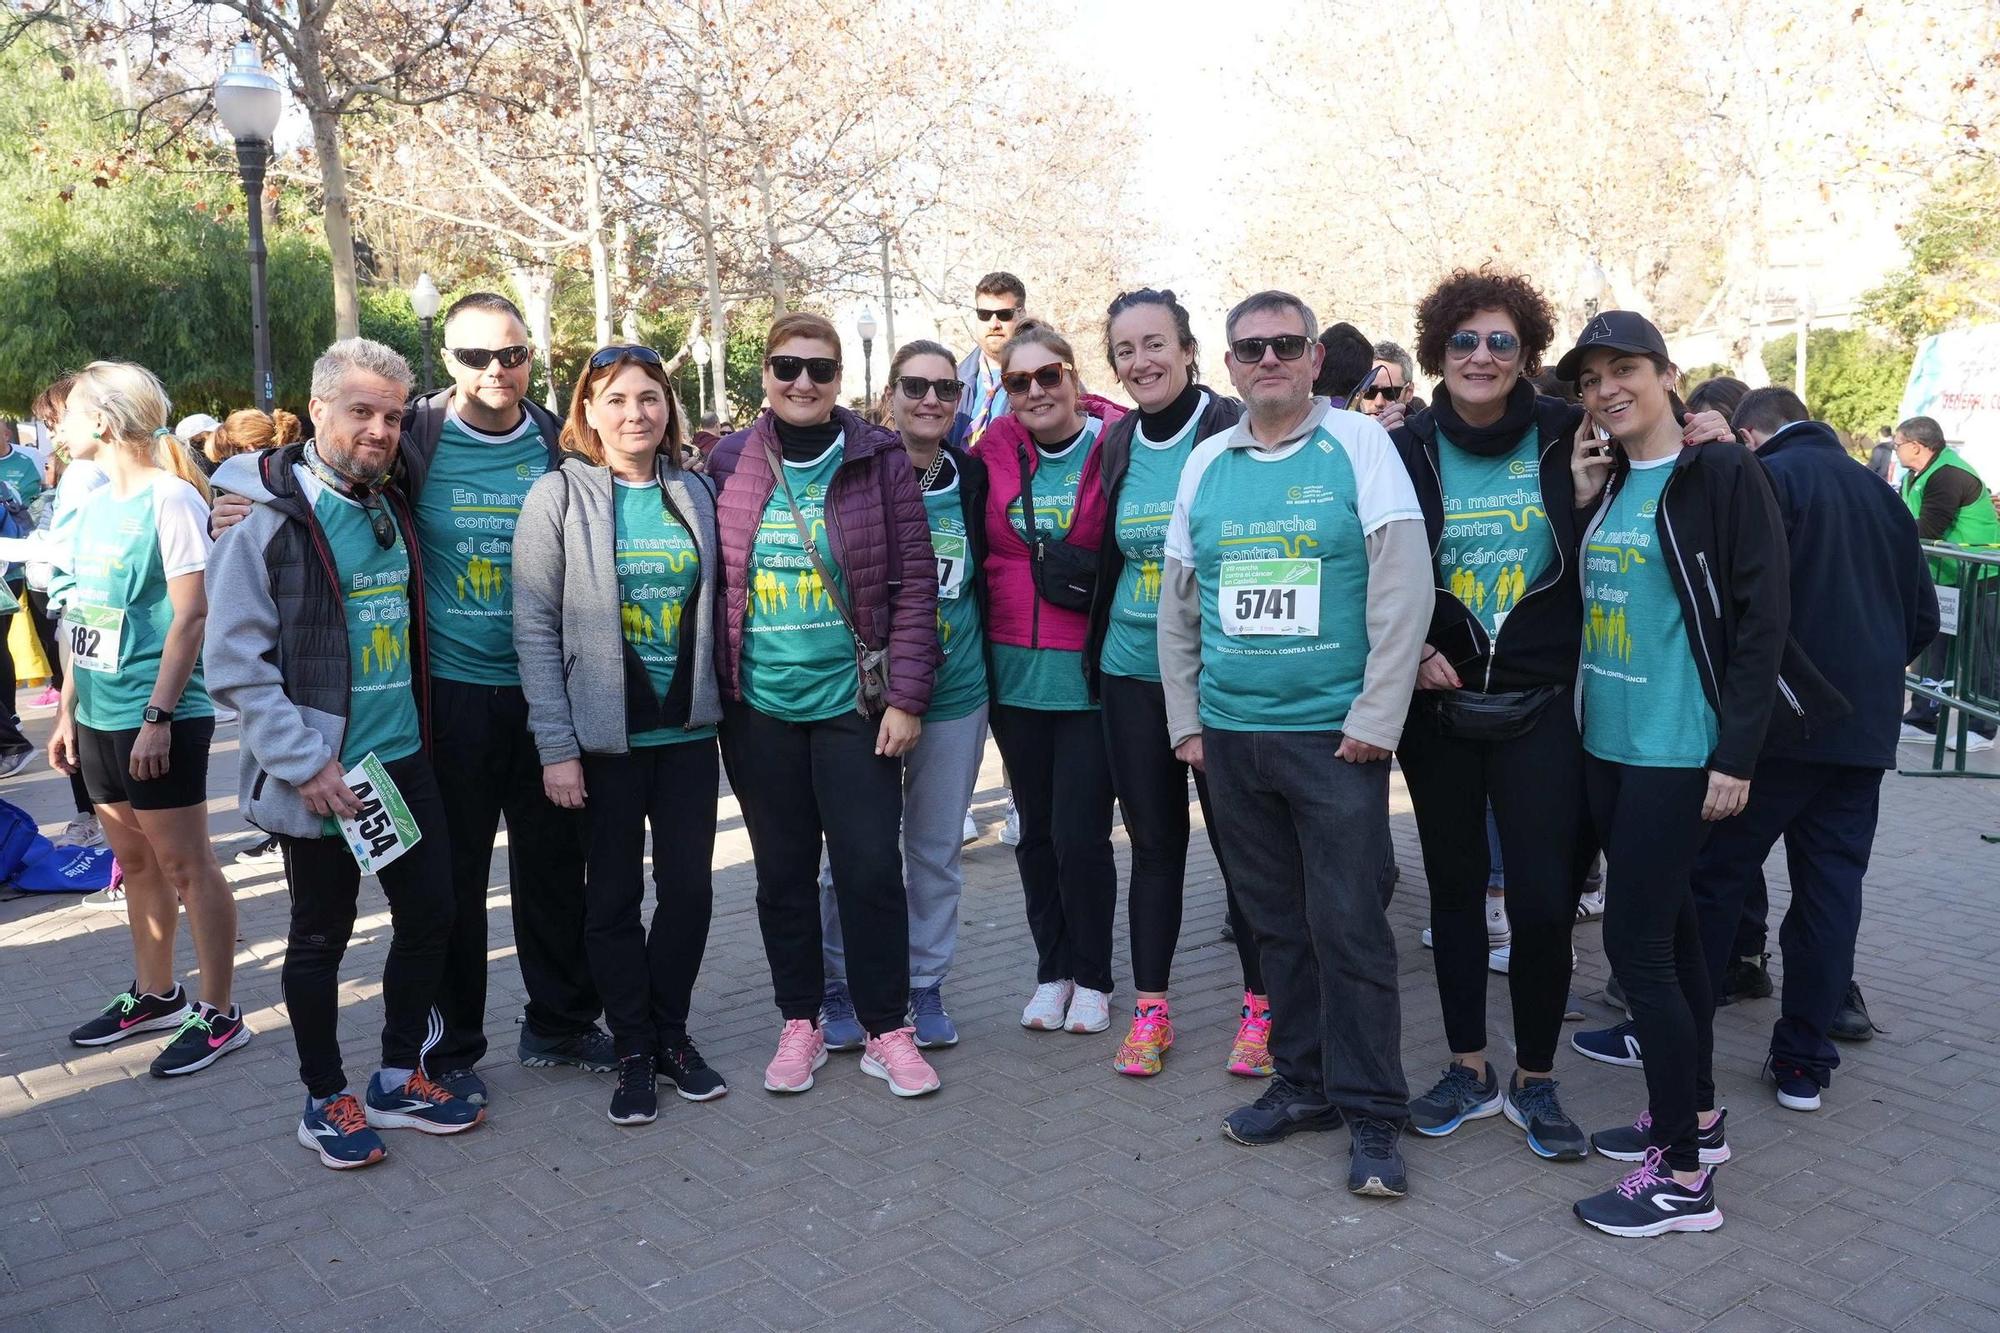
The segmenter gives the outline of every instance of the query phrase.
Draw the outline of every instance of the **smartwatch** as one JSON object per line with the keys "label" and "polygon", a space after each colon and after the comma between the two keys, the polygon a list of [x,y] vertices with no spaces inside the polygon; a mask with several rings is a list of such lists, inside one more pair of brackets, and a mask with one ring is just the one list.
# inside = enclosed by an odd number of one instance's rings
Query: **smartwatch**
{"label": "smartwatch", "polygon": [[172,711],[149,705],[143,710],[142,717],[144,722],[148,724],[155,724],[170,723],[172,719]]}

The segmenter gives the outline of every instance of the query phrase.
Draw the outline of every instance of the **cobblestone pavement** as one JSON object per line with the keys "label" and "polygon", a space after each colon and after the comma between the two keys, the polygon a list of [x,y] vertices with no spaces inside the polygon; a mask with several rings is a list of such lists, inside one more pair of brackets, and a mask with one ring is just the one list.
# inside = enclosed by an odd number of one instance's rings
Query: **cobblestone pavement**
{"label": "cobblestone pavement", "polygon": [[[1010,851],[996,842],[1005,796],[990,758],[976,808],[986,835],[970,852],[960,957],[946,990],[965,1041],[937,1057],[942,1093],[902,1102],[839,1056],[806,1096],[779,1099],[758,1088],[776,1031],[741,820],[725,795],[714,928],[695,1004],[695,1036],[736,1091],[699,1107],[667,1096],[655,1126],[621,1130],[604,1118],[609,1077],[521,1067],[511,1049],[521,995],[503,883],[491,888],[490,1123],[453,1140],[392,1133],[386,1163],[351,1175],[326,1172],[292,1138],[300,1091],[278,983],[287,903],[277,870],[231,867],[242,905],[238,992],[258,1039],[208,1072],[168,1084],[145,1076],[152,1042],[81,1053],[63,1035],[130,977],[123,918],[33,896],[0,902],[0,1325],[9,1328],[365,1328],[1033,1329],[1522,1328],[2000,1328],[2000,1220],[1991,1165],[2000,1124],[2000,850],[1976,836],[2000,828],[2000,790],[1983,782],[1889,779],[1858,969],[1884,1036],[1852,1048],[1819,1115],[1784,1112],[1757,1078],[1774,1003],[1743,1003],[1720,1014],[1716,1057],[1737,1156],[1719,1178],[1728,1225],[1714,1234],[1619,1242],[1585,1231],[1568,1206],[1616,1176],[1612,1163],[1541,1164],[1502,1119],[1481,1122],[1442,1142],[1405,1140],[1413,1193],[1401,1203],[1362,1202],[1344,1192],[1345,1134],[1313,1135],[1254,1151],[1224,1141],[1219,1117],[1258,1089],[1222,1071],[1238,999],[1214,865],[1198,838],[1175,986],[1180,1041],[1158,1079],[1124,1080],[1108,1068],[1121,1029],[1096,1037],[1025,1033],[1016,1022],[1033,970]],[[1445,1051],[1427,954],[1417,943],[1427,908],[1412,823],[1398,785],[1393,820],[1404,876],[1393,910],[1401,953],[1405,1066],[1424,1087]],[[373,889],[345,969],[343,1034],[350,1071],[371,1069],[387,915]],[[1588,1063],[1565,1048],[1558,1063],[1569,1108],[1589,1127],[1629,1119],[1644,1096],[1638,1073]],[[214,822],[224,859],[251,839],[233,811],[234,734],[222,729],[212,775]],[[67,788],[39,762],[0,792],[59,825]],[[1595,925],[1578,929],[1578,991],[1598,1023],[1605,966]],[[1788,902],[1782,857],[1770,865],[1774,913]],[[1493,1016],[1505,1014],[1504,982],[1493,978]]]}

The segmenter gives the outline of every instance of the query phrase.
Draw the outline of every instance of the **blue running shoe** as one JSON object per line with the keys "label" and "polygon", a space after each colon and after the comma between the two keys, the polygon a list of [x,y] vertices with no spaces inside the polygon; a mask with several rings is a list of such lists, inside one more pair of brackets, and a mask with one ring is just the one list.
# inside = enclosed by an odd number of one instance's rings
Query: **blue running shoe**
{"label": "blue running shoe", "polygon": [[1518,1087],[1510,1085],[1505,1096],[1504,1113],[1508,1121],[1524,1131],[1530,1150],[1542,1158],[1558,1161],[1580,1161],[1589,1156],[1589,1146],[1584,1132],[1563,1110],[1557,1097],[1557,1083],[1554,1079],[1538,1078],[1522,1081]]}
{"label": "blue running shoe", "polygon": [[484,1109],[455,1096],[419,1070],[412,1072],[404,1086],[393,1091],[382,1088],[380,1072],[371,1077],[366,1094],[365,1116],[367,1125],[376,1128],[407,1128],[434,1135],[456,1134],[472,1128],[483,1119]]}
{"label": "blue running shoe", "polygon": [[1495,1072],[1489,1063],[1483,1076],[1454,1060],[1430,1091],[1409,1104],[1411,1126],[1420,1134],[1431,1137],[1447,1136],[1467,1121],[1501,1115],[1503,1100]]}
{"label": "blue running shoe", "polygon": [[591,1072],[609,1072],[619,1067],[613,1042],[608,1033],[594,1026],[586,1030],[558,1037],[550,1037],[532,1032],[524,1026],[517,1047],[518,1058],[525,1067],[542,1068],[569,1065]]}
{"label": "blue running shoe", "polygon": [[297,1130],[298,1142],[318,1154],[323,1165],[333,1170],[347,1170],[372,1165],[386,1157],[386,1149],[380,1137],[369,1127],[362,1107],[350,1093],[343,1092],[315,1110],[309,1096]]}
{"label": "blue running shoe", "polygon": [[941,983],[912,992],[910,1013],[915,1032],[915,1044],[920,1048],[927,1049],[956,1046],[959,1038],[955,1025],[942,1004]]}
{"label": "blue running shoe", "polygon": [[1631,1068],[1643,1068],[1641,1047],[1636,1031],[1636,1024],[1629,1020],[1609,1028],[1581,1031],[1572,1035],[1571,1045],[1577,1052],[1593,1060],[1612,1065]]}
{"label": "blue running shoe", "polygon": [[859,1050],[866,1044],[866,1035],[858,1019],[846,986],[841,982],[830,982],[825,986],[820,1021],[820,1028],[825,1048],[830,1051]]}
{"label": "blue running shoe", "polygon": [[489,1102],[488,1090],[481,1077],[470,1067],[444,1071],[437,1076],[436,1081],[454,1096],[477,1106],[486,1106]]}

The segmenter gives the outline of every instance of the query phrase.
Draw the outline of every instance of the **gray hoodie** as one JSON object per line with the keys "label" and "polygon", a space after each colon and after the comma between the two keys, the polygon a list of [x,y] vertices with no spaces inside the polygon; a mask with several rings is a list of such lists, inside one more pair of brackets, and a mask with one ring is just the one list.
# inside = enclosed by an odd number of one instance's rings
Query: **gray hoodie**
{"label": "gray hoodie", "polygon": [[[531,729],[544,765],[575,759],[582,753],[621,755],[628,751],[627,693],[645,674],[623,640],[615,549],[615,483],[608,469],[567,454],[560,467],[536,480],[523,503],[514,538],[514,636]],[[718,723],[722,708],[716,681],[714,643],[720,562],[713,491],[706,477],[671,466],[662,453],[657,475],[670,503],[692,532],[699,554],[700,582],[696,589],[691,641],[684,640],[669,708],[678,697],[686,697],[688,730]]]}

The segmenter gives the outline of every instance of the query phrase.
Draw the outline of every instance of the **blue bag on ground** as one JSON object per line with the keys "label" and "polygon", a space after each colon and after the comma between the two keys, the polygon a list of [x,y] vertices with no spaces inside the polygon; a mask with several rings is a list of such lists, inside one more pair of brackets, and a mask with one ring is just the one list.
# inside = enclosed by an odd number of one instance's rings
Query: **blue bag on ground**
{"label": "blue bag on ground", "polygon": [[108,887],[111,875],[112,854],[108,849],[58,846],[40,833],[35,822],[22,808],[0,799],[0,882],[26,892],[89,892]]}

